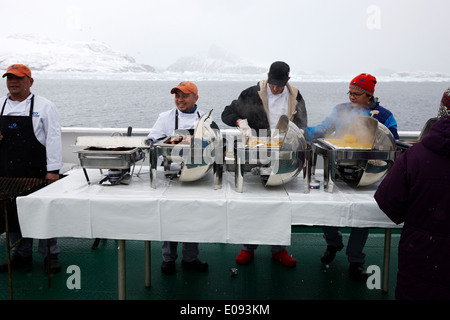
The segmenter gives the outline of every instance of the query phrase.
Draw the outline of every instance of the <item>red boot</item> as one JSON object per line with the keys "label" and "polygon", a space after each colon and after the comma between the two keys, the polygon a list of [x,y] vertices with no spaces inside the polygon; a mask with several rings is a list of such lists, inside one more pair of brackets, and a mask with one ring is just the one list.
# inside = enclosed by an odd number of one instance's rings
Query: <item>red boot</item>
{"label": "red boot", "polygon": [[272,253],[272,258],[280,262],[284,265],[288,267],[293,267],[296,265],[296,261],[293,257],[288,254],[287,250],[283,250],[277,253],[273,254]]}
{"label": "red boot", "polygon": [[254,251],[247,251],[243,249],[241,251],[236,258],[236,262],[239,264],[244,265],[246,265],[253,259],[254,255]]}

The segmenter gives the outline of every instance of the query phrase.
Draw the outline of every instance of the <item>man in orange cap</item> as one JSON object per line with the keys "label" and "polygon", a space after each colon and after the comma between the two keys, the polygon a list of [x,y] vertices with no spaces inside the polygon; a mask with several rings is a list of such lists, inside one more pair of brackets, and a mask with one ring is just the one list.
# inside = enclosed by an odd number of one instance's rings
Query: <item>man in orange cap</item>
{"label": "man in orange cap", "polygon": [[192,82],[184,81],[179,83],[176,87],[172,88],[170,92],[174,95],[175,104],[176,106],[169,110],[160,114],[151,131],[148,136],[148,139],[155,143],[167,137],[173,136],[175,130],[184,130],[193,129],[195,124],[204,113],[198,109],[196,103],[199,97],[198,94],[198,87]]}
{"label": "man in orange cap", "polygon": [[[31,88],[34,82],[29,68],[22,64],[12,64],[3,75],[6,80],[6,84],[9,92],[6,96],[0,99],[1,106],[0,115],[0,176],[7,177],[22,177],[45,178],[50,183],[56,181],[59,177],[59,171],[62,166],[61,130],[59,116],[56,106],[48,100],[31,92]],[[33,239],[23,238],[19,244],[14,247],[10,265],[15,269],[31,265],[32,259],[32,247]],[[60,272],[61,266],[58,260],[59,249],[56,239],[50,239],[50,251],[51,273]],[[47,260],[47,240],[39,240],[39,252],[43,254],[45,260]],[[10,232],[11,242],[14,243],[23,237],[20,232]],[[0,263],[0,272],[7,272],[7,263]],[[11,210],[16,210],[15,206]]]}
{"label": "man in orange cap", "polygon": [[[196,85],[189,81],[182,81],[170,91],[174,96],[176,106],[171,109],[160,114],[147,137],[151,144],[157,143],[162,141],[166,138],[174,136],[176,130],[193,130],[200,118],[204,115],[203,111],[199,110],[196,103],[198,99],[198,89]],[[198,259],[199,249],[198,243],[187,243],[183,243],[182,254],[183,254],[182,263],[183,268],[190,269],[203,272],[208,270],[208,264]],[[164,241],[162,247],[162,251],[163,261],[161,267],[161,271],[165,274],[174,274],[176,270],[175,262],[178,256],[177,251],[178,243],[174,242]]]}

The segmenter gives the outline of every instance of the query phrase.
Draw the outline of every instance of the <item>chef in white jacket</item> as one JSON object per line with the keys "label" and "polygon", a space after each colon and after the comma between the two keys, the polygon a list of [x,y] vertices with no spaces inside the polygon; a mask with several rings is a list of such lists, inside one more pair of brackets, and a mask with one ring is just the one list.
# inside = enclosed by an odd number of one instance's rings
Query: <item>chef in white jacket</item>
{"label": "chef in white jacket", "polygon": [[[49,184],[59,179],[59,171],[62,167],[62,154],[61,131],[59,116],[55,104],[45,98],[32,93],[31,88],[34,82],[29,68],[22,64],[10,65],[4,75],[9,93],[0,99],[0,177],[21,177],[46,179]],[[11,265],[13,269],[29,266],[32,262],[32,247],[33,239],[25,238],[13,249],[13,254],[11,258]],[[60,272],[61,266],[57,258],[60,251],[55,239],[50,239],[50,247],[51,273]],[[47,240],[39,240],[39,252],[43,254],[45,262],[47,259]],[[20,232],[10,232],[11,242],[15,242],[22,237]],[[7,263],[0,263],[0,272],[7,272]],[[11,206],[8,210],[15,211],[15,206]]]}
{"label": "chef in white jacket", "polygon": [[[160,114],[147,137],[151,143],[157,143],[166,138],[173,136],[176,130],[191,130],[195,129],[197,122],[205,113],[197,108],[196,103],[198,99],[198,88],[194,83],[187,81],[183,81],[171,90],[171,94],[174,94],[176,107]],[[182,254],[182,267],[198,271],[207,271],[209,267],[207,263],[198,259],[199,249],[198,243],[183,243]],[[176,270],[175,260],[178,258],[177,251],[178,242],[163,242],[162,251],[163,260],[161,269],[164,274],[174,274]]]}
{"label": "chef in white jacket", "polygon": [[169,110],[161,113],[152,128],[152,129],[148,135],[148,139],[154,143],[159,142],[165,138],[173,136],[176,130],[190,130],[194,129],[199,119],[203,116],[204,112],[198,109],[196,103],[198,99],[198,91],[197,87],[194,83],[187,81],[183,81],[176,87],[171,90],[171,94],[175,94],[175,104],[176,106]]}

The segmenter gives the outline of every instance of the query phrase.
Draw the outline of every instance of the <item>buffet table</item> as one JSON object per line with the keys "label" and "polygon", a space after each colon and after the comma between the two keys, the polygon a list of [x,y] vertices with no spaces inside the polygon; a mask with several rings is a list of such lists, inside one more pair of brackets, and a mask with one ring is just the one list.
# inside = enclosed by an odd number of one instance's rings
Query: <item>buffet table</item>
{"label": "buffet table", "polygon": [[214,191],[212,174],[201,180],[191,183],[181,183],[176,179],[171,180],[164,177],[162,169],[157,172],[157,188],[151,188],[148,167],[144,167],[138,177],[134,176],[129,185],[118,185],[98,184],[102,177],[99,170],[88,170],[89,178],[92,184],[88,184],[82,170],[72,170],[66,177],[27,197],[18,199],[19,217],[23,236],[35,238],[69,237],[192,242],[269,244],[290,245],[291,209],[289,196],[282,187],[268,191],[259,183],[248,193],[236,193],[230,179],[224,179],[223,188]]}
{"label": "buffet table", "polygon": [[[224,172],[222,188],[215,191],[213,173],[196,182],[182,183],[165,177],[162,169],[158,167],[156,188],[151,188],[149,167],[142,167],[138,175],[136,166],[135,173],[129,185],[117,185],[97,184],[103,177],[99,170],[88,170],[90,185],[87,181],[81,169],[73,169],[62,179],[28,196],[17,198],[18,214],[23,237],[44,239],[56,237],[103,238],[119,240],[119,298],[124,298],[124,260],[125,240],[199,242],[244,244],[290,245],[291,225],[305,225],[309,226],[326,225],[355,227],[398,228],[378,208],[373,196],[377,186],[356,191],[345,185],[336,184],[333,193],[324,192],[323,188],[304,193],[302,173],[284,186],[264,188],[259,177],[249,173],[244,176],[244,189],[242,193],[235,191],[234,172]],[[317,170],[316,178],[321,179],[322,170]]]}

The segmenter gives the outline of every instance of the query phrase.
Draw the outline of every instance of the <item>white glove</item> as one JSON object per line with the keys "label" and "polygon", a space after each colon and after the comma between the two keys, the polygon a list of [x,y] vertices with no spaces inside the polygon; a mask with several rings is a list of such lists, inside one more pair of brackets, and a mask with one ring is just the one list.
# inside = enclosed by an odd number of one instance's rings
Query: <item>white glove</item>
{"label": "white glove", "polygon": [[181,164],[177,163],[171,163],[170,166],[170,171],[180,171],[181,169]]}
{"label": "white glove", "polygon": [[244,137],[250,137],[252,134],[252,130],[248,124],[247,120],[245,118],[238,123],[238,127],[241,133]]}

